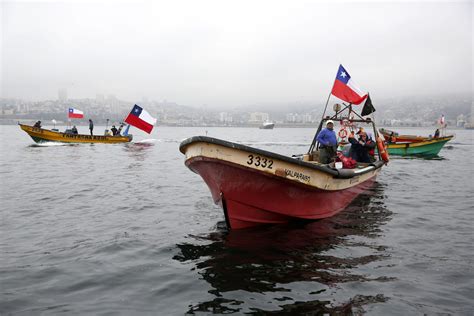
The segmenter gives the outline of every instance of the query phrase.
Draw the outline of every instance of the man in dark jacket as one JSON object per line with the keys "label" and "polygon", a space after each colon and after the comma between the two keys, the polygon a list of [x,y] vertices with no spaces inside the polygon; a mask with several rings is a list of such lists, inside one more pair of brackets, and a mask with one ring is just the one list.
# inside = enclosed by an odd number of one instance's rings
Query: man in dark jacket
{"label": "man in dark jacket", "polygon": [[94,125],[92,120],[90,118],[89,120],[89,126],[90,134],[93,135],[93,131]]}
{"label": "man in dark jacket", "polygon": [[116,127],[115,126],[114,124],[111,129],[112,135],[115,136],[116,136],[118,131]]}
{"label": "man in dark jacket", "polygon": [[361,130],[357,133],[359,136],[359,140],[356,140],[353,134],[350,135],[348,139],[351,144],[350,154],[351,158],[352,158],[358,162],[371,163],[370,152],[375,149],[376,144],[372,139],[368,138],[366,132]]}

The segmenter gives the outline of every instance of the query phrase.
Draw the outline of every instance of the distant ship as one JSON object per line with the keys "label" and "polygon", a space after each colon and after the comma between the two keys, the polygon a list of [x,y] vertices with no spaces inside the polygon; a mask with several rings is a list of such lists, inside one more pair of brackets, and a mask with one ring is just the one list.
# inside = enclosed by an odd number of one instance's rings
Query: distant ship
{"label": "distant ship", "polygon": [[275,125],[275,123],[267,120],[268,121],[263,122],[263,124],[258,128],[263,129],[273,129]]}

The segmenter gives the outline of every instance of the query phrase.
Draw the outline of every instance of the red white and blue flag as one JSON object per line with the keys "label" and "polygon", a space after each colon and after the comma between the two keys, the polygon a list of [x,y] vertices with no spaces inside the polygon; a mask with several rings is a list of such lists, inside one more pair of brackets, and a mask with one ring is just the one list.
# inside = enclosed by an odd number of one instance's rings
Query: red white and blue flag
{"label": "red white and blue flag", "polygon": [[68,113],[68,118],[82,118],[84,117],[84,113],[81,111],[77,109],[71,108],[69,108]]}
{"label": "red white and blue flag", "polygon": [[349,74],[342,65],[340,65],[336,77],[332,90],[331,94],[344,101],[349,102],[356,105],[362,103],[366,99],[368,94],[363,92],[357,87]]}
{"label": "red white and blue flag", "polygon": [[151,116],[148,112],[139,106],[135,104],[132,110],[125,120],[125,122],[144,131],[150,134],[157,120]]}

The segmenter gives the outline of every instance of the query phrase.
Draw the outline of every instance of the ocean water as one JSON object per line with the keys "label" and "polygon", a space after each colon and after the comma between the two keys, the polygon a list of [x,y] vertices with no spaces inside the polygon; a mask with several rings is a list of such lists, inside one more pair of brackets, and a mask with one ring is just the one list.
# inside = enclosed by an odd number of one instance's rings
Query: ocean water
{"label": "ocean water", "polygon": [[[242,314],[311,315],[334,314],[401,315],[474,315],[474,244],[473,131],[455,129],[456,136],[435,159],[392,158],[388,166],[383,169],[374,186],[335,217],[319,221],[262,227],[240,231],[226,231],[222,209],[212,203],[211,194],[202,179],[184,166],[184,157],[177,148],[184,138],[205,134],[288,155],[306,152],[316,129],[196,128],[157,127],[151,136],[134,129],[135,141],[128,144],[37,145],[16,126],[0,126],[1,223],[0,228],[0,315],[7,315],[125,315]],[[434,133],[431,129],[398,129],[406,133],[424,135]]]}

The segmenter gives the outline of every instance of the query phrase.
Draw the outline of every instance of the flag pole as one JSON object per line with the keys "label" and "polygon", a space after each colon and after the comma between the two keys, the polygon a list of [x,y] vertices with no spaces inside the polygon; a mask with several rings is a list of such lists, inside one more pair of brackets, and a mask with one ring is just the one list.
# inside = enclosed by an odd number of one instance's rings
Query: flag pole
{"label": "flag pole", "polygon": [[314,148],[315,147],[316,139],[317,136],[322,127],[322,124],[325,113],[326,112],[330,97],[332,93],[332,89],[328,96],[323,113],[322,117],[321,118],[320,123],[316,132],[313,138],[313,140],[308,151],[308,154],[310,154]]}
{"label": "flag pole", "polygon": [[127,136],[129,132],[130,124],[128,124],[123,134],[125,136]]}

